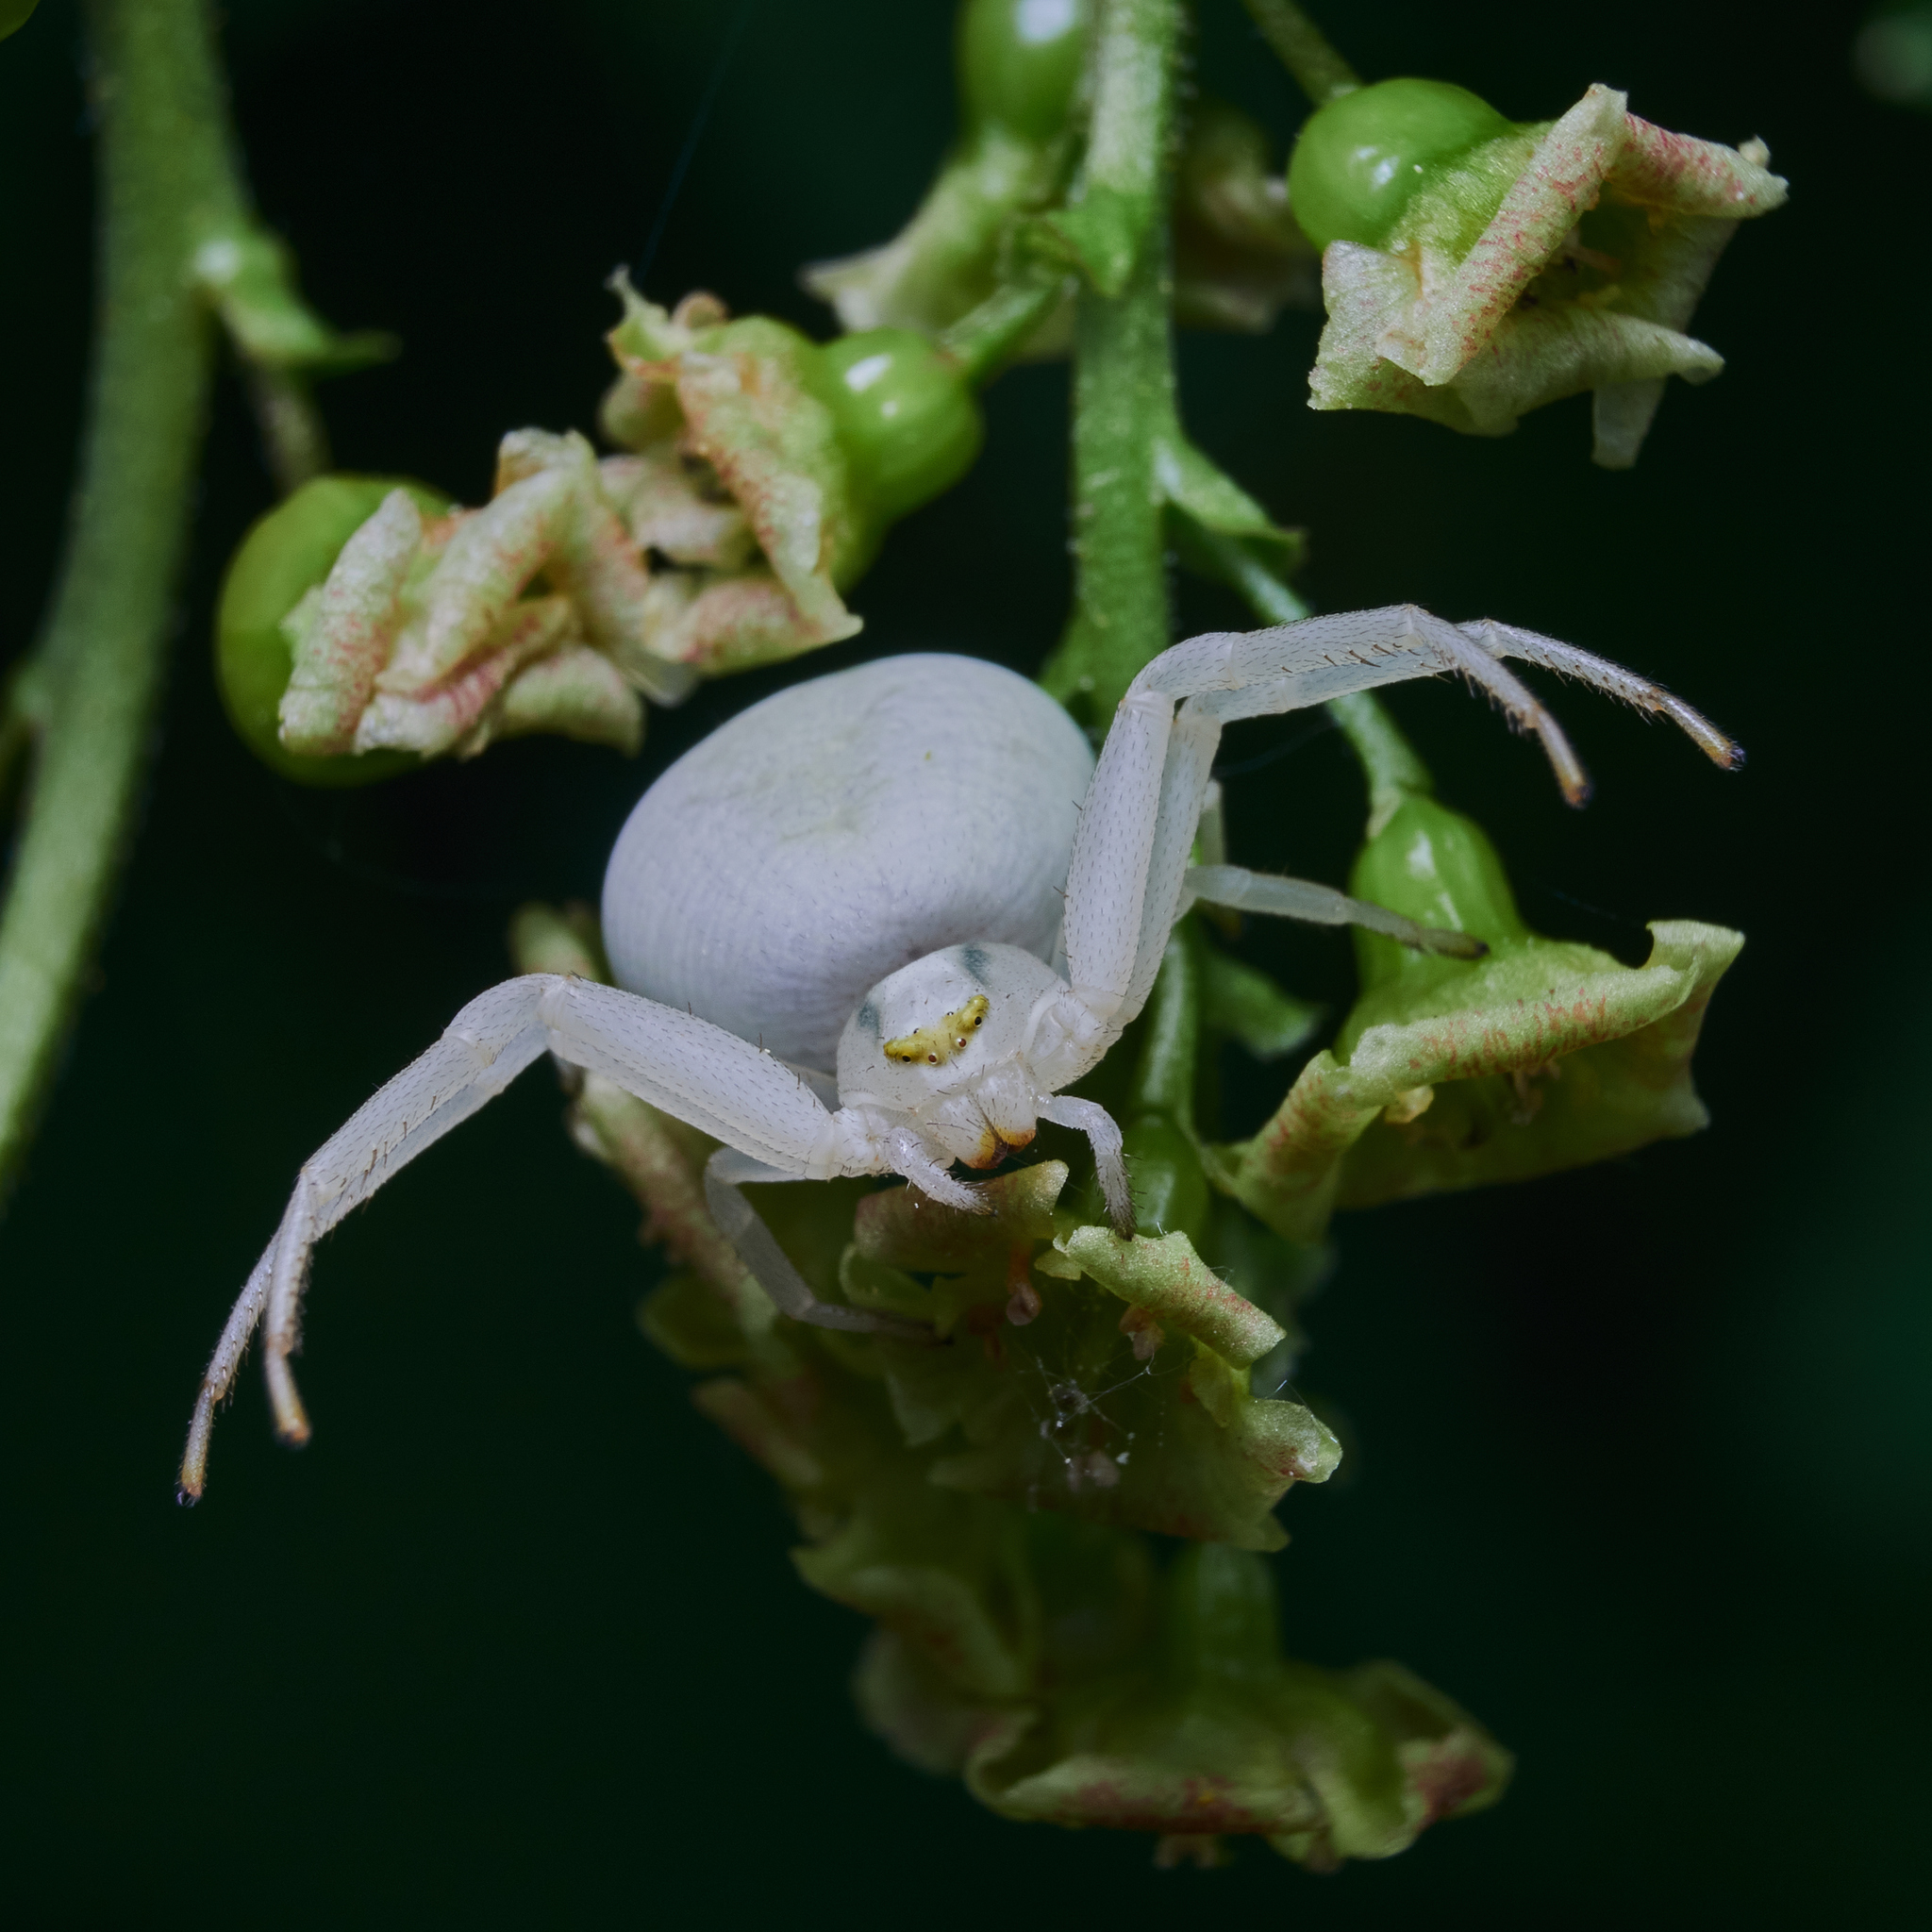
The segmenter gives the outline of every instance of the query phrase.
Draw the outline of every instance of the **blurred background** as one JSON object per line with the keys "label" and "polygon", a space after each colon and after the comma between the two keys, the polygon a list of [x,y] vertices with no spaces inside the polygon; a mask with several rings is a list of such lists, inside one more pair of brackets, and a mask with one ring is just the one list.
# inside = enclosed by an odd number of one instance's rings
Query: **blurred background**
{"label": "blurred background", "polygon": [[[1904,1919],[1928,1797],[1927,1582],[1932,1580],[1932,1241],[1920,1209],[1932,1064],[1922,835],[1926,256],[1916,236],[1932,120],[1859,90],[1853,7],[1774,16],[1713,0],[1619,11],[1502,1],[1328,8],[1324,22],[1362,74],[1452,78],[1520,119],[1553,116],[1601,79],[1664,127],[1769,142],[1791,206],[1738,236],[1693,325],[1730,363],[1701,391],[1674,385],[1634,473],[1592,470],[1582,399],[1537,413],[1505,441],[1304,407],[1319,318],[1291,312],[1268,339],[1187,338],[1183,401],[1195,436],[1313,545],[1306,590],[1325,609],[1412,599],[1458,618],[1491,613],[1619,658],[1710,709],[1751,751],[1740,777],[1578,691],[1560,708],[1599,784],[1587,813],[1562,807],[1536,752],[1453,686],[1406,687],[1391,701],[1453,802],[1496,835],[1533,924],[1641,958],[1647,918],[1698,916],[1751,938],[1711,1009],[1697,1067],[1712,1129],[1573,1176],[1344,1218],[1303,1383],[1351,1428],[1346,1480],[1290,1495],[1278,1570],[1291,1651],[1329,1665],[1396,1656],[1472,1709],[1521,1756],[1510,1795],[1390,1863],[1315,1879],[1250,1845],[1220,1874],[1152,1873],[1147,1840],[1010,1825],[892,1759],[856,1723],[844,1689],[861,1624],[796,1582],[773,1487],[703,1420],[632,1320],[657,1272],[626,1196],[564,1140],[557,1085],[540,1069],[332,1237],[320,1256],[302,1374],[318,1435],[302,1457],[276,1449],[253,1372],[218,1433],[208,1502],[176,1510],[171,1474],[205,1355],[306,1154],[506,967],[505,924],[523,898],[596,897],[607,847],[642,786],[683,748],[796,671],[725,680],[653,721],[642,760],[540,740],[359,793],[302,792],[251,763],[218,711],[208,639],[220,567],[272,491],[232,375],[215,410],[169,699],[137,849],[57,1099],[0,1233],[8,1517],[0,1907],[26,1925],[758,1921],[817,1907],[861,1924],[1139,1924],[1219,1905],[1344,1927],[1478,1915],[1492,1924]],[[606,275],[662,235],[645,282],[660,301],[698,286],[828,334],[795,269],[887,238],[909,211],[948,136],[950,0],[230,1],[225,43],[256,193],[332,321],[399,331],[404,358],[321,391],[341,467],[414,474],[479,503],[506,429],[587,427],[608,375]],[[0,53],[6,422],[0,654],[25,648],[58,557],[90,331],[92,190],[76,9],[53,0]],[[1064,370],[1024,368],[991,391],[988,453],[962,487],[901,525],[854,599],[867,630],[808,669],[915,647],[963,650],[1036,670],[1066,608]],[[1361,788],[1340,740],[1291,720],[1237,727],[1231,822],[1237,860],[1340,880],[1360,825]],[[1202,0],[1197,78],[1289,139],[1306,108],[1231,0]],[[1305,992],[1346,1002],[1346,940],[1272,931],[1251,952]],[[1184,590],[1182,630],[1240,620],[1213,592]],[[665,191],[712,82],[716,97],[675,205]]]}

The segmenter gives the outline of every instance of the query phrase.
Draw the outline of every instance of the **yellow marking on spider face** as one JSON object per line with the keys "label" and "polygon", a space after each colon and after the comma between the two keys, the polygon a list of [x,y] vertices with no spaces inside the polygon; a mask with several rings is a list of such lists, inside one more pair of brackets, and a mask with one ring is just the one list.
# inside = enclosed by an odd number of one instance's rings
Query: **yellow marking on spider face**
{"label": "yellow marking on spider face", "polygon": [[936,1024],[883,1044],[886,1057],[895,1062],[938,1065],[948,1063],[970,1043],[973,1034],[981,1026],[990,1006],[986,995],[975,995],[957,1010],[946,1014]]}

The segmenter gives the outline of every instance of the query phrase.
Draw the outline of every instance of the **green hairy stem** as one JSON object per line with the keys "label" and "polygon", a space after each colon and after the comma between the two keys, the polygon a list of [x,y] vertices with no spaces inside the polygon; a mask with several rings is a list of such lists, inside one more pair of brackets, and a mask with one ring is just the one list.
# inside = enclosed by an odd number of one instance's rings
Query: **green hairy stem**
{"label": "green hairy stem", "polygon": [[[1101,11],[1094,66],[1097,80],[1085,193],[1059,222],[1076,238],[1089,276],[1079,295],[1074,353],[1073,540],[1076,565],[1075,611],[1067,635],[1041,675],[1046,688],[1064,699],[1085,694],[1095,718],[1106,719],[1138,671],[1168,645],[1161,496],[1154,471],[1163,433],[1174,421],[1172,343],[1165,229],[1166,178],[1158,170],[1172,117],[1173,64],[1179,12],[1172,0],[1111,0]],[[1108,293],[1101,285],[1124,248],[1132,248],[1123,286]]]}
{"label": "green hairy stem", "polygon": [[99,323],[75,516],[46,631],[11,691],[7,730],[35,742],[17,857],[0,928],[0,1185],[16,1170],[79,993],[118,870],[151,734],[175,582],[184,551],[212,364],[214,309],[196,265],[199,253],[249,225],[202,0],[94,0],[88,12],[99,139],[101,203]]}

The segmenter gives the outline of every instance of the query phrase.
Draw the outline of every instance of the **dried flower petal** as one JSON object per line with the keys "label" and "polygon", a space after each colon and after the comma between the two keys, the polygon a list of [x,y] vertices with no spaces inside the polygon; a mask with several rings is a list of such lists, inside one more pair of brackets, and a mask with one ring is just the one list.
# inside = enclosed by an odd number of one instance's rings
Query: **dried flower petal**
{"label": "dried flower petal", "polygon": [[1523,412],[1586,389],[1599,393],[1595,460],[1623,468],[1634,459],[1668,375],[1702,382],[1723,368],[1717,353],[1681,333],[1736,224],[1781,206],[1786,184],[1767,172],[1761,143],[1738,150],[1665,132],[1627,113],[1623,93],[1596,85],[1557,123],[1502,135],[1428,171],[1381,245],[1334,240],[1324,253],[1324,291],[1329,314],[1310,382],[1315,408],[1366,408],[1423,415],[1470,434],[1506,434]]}

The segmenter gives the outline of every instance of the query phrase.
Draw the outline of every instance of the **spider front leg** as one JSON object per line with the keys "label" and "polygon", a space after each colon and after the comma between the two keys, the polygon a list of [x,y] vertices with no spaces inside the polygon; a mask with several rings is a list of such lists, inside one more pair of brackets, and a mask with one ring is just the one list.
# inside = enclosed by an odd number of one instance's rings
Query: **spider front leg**
{"label": "spider front leg", "polygon": [[1651,716],[1664,718],[1676,724],[1720,769],[1741,770],[1746,757],[1744,748],[1695,709],[1661,687],[1599,657],[1533,632],[1485,618],[1457,627],[1495,658],[1517,658],[1584,683]]}
{"label": "spider front leg", "polygon": [[878,1165],[798,1074],[752,1044],[708,1023],[615,988],[553,974],[533,974],[503,983],[470,1002],[437,1044],[374,1095],[302,1168],[280,1226],[234,1307],[201,1384],[179,1479],[181,1500],[192,1503],[202,1492],[214,1410],[228,1393],[256,1326],[264,1327],[267,1375],[279,1436],[292,1444],[307,1441],[310,1429],[288,1363],[298,1341],[301,1299],[315,1242],[408,1162],[490,1100],[544,1052],[612,1080],[626,1091],[724,1142],[774,1174],[805,1179],[875,1170]]}
{"label": "spider front leg", "polygon": [[1495,699],[1516,725],[1539,736],[1569,802],[1580,805],[1589,793],[1584,771],[1553,716],[1499,660],[1507,655],[1542,662],[1675,720],[1718,763],[1734,766],[1741,757],[1724,734],[1655,686],[1569,646],[1489,622],[1461,629],[1411,605],[1321,617],[1251,633],[1211,633],[1174,645],[1144,668],[1123,699],[1098,762],[1075,839],[1069,874],[1064,939],[1070,982],[1078,1000],[1099,1022],[1089,1056],[1061,1086],[1096,1061],[1145,1003],[1185,892],[1190,858],[1222,726],[1233,719],[1290,711],[1385,684],[1454,672]]}
{"label": "spider front leg", "polygon": [[1121,1127],[1102,1106],[1062,1093],[1054,1095],[1040,1108],[1040,1117],[1086,1135],[1095,1158],[1096,1174],[1111,1224],[1124,1238],[1133,1235],[1136,1222]]}

